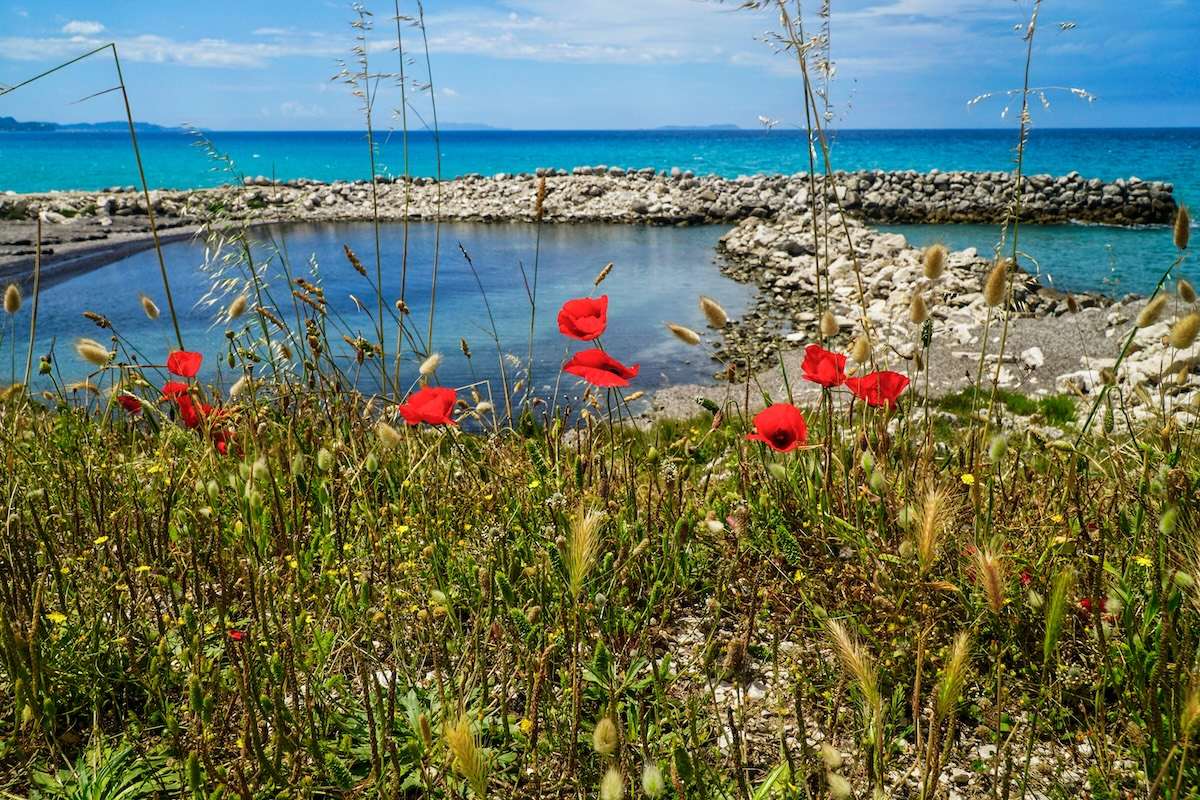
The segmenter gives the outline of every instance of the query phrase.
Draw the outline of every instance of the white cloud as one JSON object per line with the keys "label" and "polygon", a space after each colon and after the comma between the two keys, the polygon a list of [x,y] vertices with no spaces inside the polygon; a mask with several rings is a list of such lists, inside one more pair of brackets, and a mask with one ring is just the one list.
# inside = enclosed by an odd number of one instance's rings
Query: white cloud
{"label": "white cloud", "polygon": [[63,26],[61,32],[65,34],[79,36],[93,36],[104,31],[106,26],[97,21],[73,20]]}
{"label": "white cloud", "polygon": [[[224,39],[208,38],[186,41],[155,35],[142,35],[129,38],[116,37],[118,52],[123,61],[189,66],[193,67],[253,69],[266,67],[271,61],[282,58],[324,56],[332,58],[345,52],[342,42],[313,35],[296,37],[296,41],[254,42],[237,42]],[[0,37],[0,50],[6,58],[27,61],[49,61],[76,56],[88,48],[100,47],[108,41],[76,34],[68,38],[37,39],[30,37]]]}
{"label": "white cloud", "polygon": [[321,117],[326,115],[326,109],[316,104],[306,105],[294,100],[289,100],[280,104],[279,111],[282,115],[297,118],[308,118]]}

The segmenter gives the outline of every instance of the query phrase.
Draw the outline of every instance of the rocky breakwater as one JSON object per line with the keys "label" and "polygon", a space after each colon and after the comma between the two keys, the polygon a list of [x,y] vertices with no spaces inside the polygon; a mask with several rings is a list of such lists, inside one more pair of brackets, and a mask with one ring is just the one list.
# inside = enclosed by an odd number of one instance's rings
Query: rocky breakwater
{"label": "rocky breakwater", "polygon": [[[1194,295],[1185,289],[1169,298],[1153,321],[1141,314],[1147,299],[1131,296],[1115,301],[1098,294],[1068,296],[1038,283],[1034,276],[1018,270],[1011,273],[1011,303],[991,308],[984,299],[984,285],[997,262],[980,257],[973,249],[947,254],[943,273],[934,280],[925,274],[923,250],[909,246],[903,236],[878,232],[856,219],[833,214],[815,224],[809,213],[768,219],[749,217],[722,237],[723,271],[736,279],[755,283],[759,288],[753,307],[727,329],[717,352],[742,375],[776,362],[781,340],[798,345],[823,341],[819,331],[821,310],[829,308],[839,329],[830,346],[848,352],[853,341],[868,331],[876,360],[915,377],[927,366],[931,394],[938,395],[978,382],[1035,395],[1065,392],[1089,404],[1108,382],[1134,415],[1154,416],[1169,407],[1179,414],[1194,416],[1200,403],[1200,344],[1171,339],[1179,321],[1200,311]],[[922,343],[923,325],[913,321],[913,302],[918,296],[932,323],[928,350]],[[791,362],[791,389],[806,387],[794,358]],[[1116,358],[1131,334],[1134,344],[1118,367]]]}

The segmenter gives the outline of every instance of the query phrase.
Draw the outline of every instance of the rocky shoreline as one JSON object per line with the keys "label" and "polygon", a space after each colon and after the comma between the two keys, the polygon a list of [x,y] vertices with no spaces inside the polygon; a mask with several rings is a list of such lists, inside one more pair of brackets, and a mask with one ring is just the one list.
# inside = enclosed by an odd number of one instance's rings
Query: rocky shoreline
{"label": "rocky shoreline", "polygon": [[[1100,370],[1112,365],[1140,301],[1131,298],[1117,304],[1099,294],[1068,299],[1023,273],[1013,281],[1013,310],[1006,324],[985,305],[980,290],[994,263],[971,250],[949,255],[945,276],[931,282],[921,271],[922,253],[899,236],[870,229],[870,222],[1000,222],[1014,205],[1013,176],[1006,173],[839,172],[814,184],[807,175],[722,177],[599,166],[516,175],[467,175],[447,182],[424,179],[339,182],[247,180],[242,185],[203,190],[150,192],[149,204],[161,237],[189,236],[211,223],[323,222],[370,220],[446,220],[509,222],[657,224],[730,224],[718,247],[726,274],[759,287],[754,307],[710,341],[718,359],[732,365],[741,376],[759,373],[778,361],[780,338],[797,345],[817,340],[818,314],[828,306],[840,326],[832,344],[844,347],[869,329],[876,359],[903,371],[913,371],[920,329],[909,320],[913,297],[920,294],[935,323],[930,351],[924,354],[934,395],[960,388],[984,374],[1002,386],[1031,393],[1070,392],[1086,396],[1100,385]],[[23,280],[30,274],[40,218],[42,260],[48,276],[73,274],[151,245],[147,200],[129,187],[98,192],[0,196],[0,281]],[[1107,182],[1071,175],[1028,177],[1023,181],[1022,221],[1120,224],[1169,224],[1177,210],[1171,185],[1132,178]],[[1163,331],[1152,325],[1139,332],[1135,356],[1121,371],[1137,384],[1167,388],[1160,376],[1194,365],[1195,353],[1161,353]],[[695,407],[671,400],[704,387],[684,387],[656,393],[655,408],[663,413],[686,413]],[[1003,356],[999,352],[998,330],[1005,336]]]}

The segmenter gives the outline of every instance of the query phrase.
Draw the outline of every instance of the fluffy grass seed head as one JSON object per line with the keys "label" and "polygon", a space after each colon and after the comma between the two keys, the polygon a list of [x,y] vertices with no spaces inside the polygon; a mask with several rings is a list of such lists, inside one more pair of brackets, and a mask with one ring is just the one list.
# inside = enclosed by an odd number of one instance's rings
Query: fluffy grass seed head
{"label": "fluffy grass seed head", "polygon": [[974,552],[975,567],[986,598],[988,606],[992,613],[998,616],[1002,613],[1005,600],[1003,577],[1003,570],[1000,556],[987,547],[977,547]]}
{"label": "fluffy grass seed head", "polygon": [[1185,279],[1180,279],[1177,283],[1177,293],[1180,300],[1186,304],[1191,304],[1196,302],[1197,298],[1197,294],[1195,289],[1191,283]]}
{"label": "fluffy grass seed head", "polygon": [[965,632],[959,632],[954,641],[940,681],[935,692],[934,705],[934,715],[939,720],[946,719],[958,705],[965,683],[971,648],[969,635]]}
{"label": "fluffy grass seed head", "polygon": [[1174,224],[1173,235],[1175,246],[1181,250],[1187,249],[1189,243],[1191,222],[1189,210],[1186,206],[1181,205],[1178,209]]}
{"label": "fluffy grass seed head", "polygon": [[827,772],[826,777],[826,782],[830,797],[834,800],[849,800],[853,795],[852,785],[848,779],[840,774],[835,772]]}
{"label": "fluffy grass seed head", "polygon": [[654,800],[662,795],[665,790],[665,781],[661,770],[658,765],[652,762],[647,762],[644,766],[642,772],[641,781],[643,790],[646,796]]}
{"label": "fluffy grass seed head", "polygon": [[376,423],[376,436],[381,446],[385,449],[391,449],[399,445],[402,440],[401,434],[393,427],[382,420]]}
{"label": "fluffy grass seed head", "polygon": [[619,745],[618,733],[615,725],[610,717],[605,716],[599,720],[593,732],[593,748],[598,754],[606,756],[613,754]]}
{"label": "fluffy grass seed head", "polygon": [[850,355],[853,360],[858,364],[865,364],[870,360],[872,348],[868,337],[864,335],[857,338],[852,347]]}
{"label": "fluffy grass seed head", "polygon": [[158,307],[150,297],[144,293],[140,293],[140,303],[147,318],[153,321],[159,317],[160,311]]}
{"label": "fluffy grass seed head", "polygon": [[436,371],[441,362],[442,356],[440,352],[434,352],[425,358],[422,362],[419,368],[419,374],[424,378],[430,378]]}
{"label": "fluffy grass seed head", "polygon": [[15,314],[20,310],[22,303],[22,294],[16,283],[10,283],[7,287],[4,294],[4,311],[9,314]]}
{"label": "fluffy grass seed head", "polygon": [[600,549],[601,533],[605,517],[604,512],[596,510],[587,510],[580,508],[572,522],[567,543],[566,562],[570,590],[573,597],[577,600],[596,561]]}
{"label": "fluffy grass seed head", "polygon": [[1194,311],[1175,322],[1170,331],[1170,343],[1174,348],[1182,350],[1188,349],[1194,344],[1200,329],[1200,312]]}
{"label": "fluffy grass seed head", "polygon": [[1136,327],[1141,328],[1150,327],[1159,321],[1168,301],[1167,294],[1161,293],[1151,299],[1143,308],[1136,319]]}
{"label": "fluffy grass seed head", "polygon": [[601,780],[599,793],[601,800],[623,800],[625,791],[625,781],[620,769],[615,766],[610,766],[605,773]]}
{"label": "fluffy grass seed head", "polygon": [[1074,573],[1069,569],[1064,569],[1056,578],[1048,601],[1045,605],[1046,615],[1046,621],[1043,644],[1043,658],[1046,663],[1052,663],[1065,618],[1067,603],[1067,597],[1074,583]]}
{"label": "fluffy grass seed head", "polygon": [[862,694],[865,704],[872,708],[880,707],[882,700],[875,668],[867,654],[858,641],[838,622],[831,618],[826,618],[826,627],[838,657],[843,666],[850,675]]}
{"label": "fluffy grass seed head", "polygon": [[671,323],[664,323],[667,329],[678,339],[686,344],[693,346],[699,344],[700,340],[699,334],[693,330],[684,326]]}
{"label": "fluffy grass seed head", "polygon": [[929,488],[915,512],[916,527],[915,525],[916,550],[919,572],[924,575],[933,565],[936,560],[941,541],[953,522],[956,515],[953,495],[945,486]]}
{"label": "fluffy grass seed head", "polygon": [[928,307],[920,293],[915,293],[910,308],[910,319],[915,325],[920,325],[930,318],[930,313]]}
{"label": "fluffy grass seed head", "polygon": [[108,364],[112,356],[110,349],[94,339],[82,337],[75,341],[74,348],[81,359],[97,367],[102,367]]}
{"label": "fluffy grass seed head", "polygon": [[1004,301],[1007,273],[1007,262],[1003,259],[999,259],[988,275],[984,286],[983,297],[987,306],[992,307],[1000,305]]}
{"label": "fluffy grass seed head", "polygon": [[238,319],[245,313],[248,303],[248,299],[246,295],[240,295],[229,304],[227,313],[230,320]]}
{"label": "fluffy grass seed head", "polygon": [[488,776],[488,764],[486,755],[479,743],[478,737],[472,729],[467,716],[461,712],[454,725],[447,725],[444,731],[445,742],[454,760],[455,769],[469,784],[476,795],[481,800],[486,797]]}
{"label": "fluffy grass seed head", "polygon": [[936,280],[944,273],[948,251],[945,245],[941,243],[935,243],[925,248],[923,256],[923,270],[926,277],[932,280]]}
{"label": "fluffy grass seed head", "polygon": [[728,315],[721,305],[716,301],[706,296],[700,296],[700,307],[710,326],[716,329],[723,329],[728,322]]}
{"label": "fluffy grass seed head", "polygon": [[819,329],[822,336],[829,337],[835,336],[840,330],[840,325],[832,311],[827,308],[820,318]]}

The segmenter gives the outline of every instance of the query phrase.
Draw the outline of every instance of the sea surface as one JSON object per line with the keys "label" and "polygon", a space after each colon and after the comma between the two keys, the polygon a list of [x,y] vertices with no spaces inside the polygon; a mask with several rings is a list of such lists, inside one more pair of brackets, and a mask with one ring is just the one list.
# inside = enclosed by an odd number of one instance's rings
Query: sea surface
{"label": "sea surface", "polygon": [[[434,349],[457,352],[459,338],[488,342],[486,312],[469,305],[486,294],[506,351],[529,352],[528,304],[522,277],[538,253],[540,284],[534,350],[556,353],[539,370],[562,363],[552,315],[562,300],[588,293],[594,273],[611,260],[617,267],[603,288],[612,296],[612,342],[624,335],[643,363],[642,389],[702,377],[715,369],[707,357],[662,337],[662,321],[703,327],[694,303],[700,291],[720,297],[735,317],[748,305],[753,289],[725,281],[713,261],[721,228],[655,229],[621,226],[544,226],[537,249],[532,227],[517,225],[409,226],[408,286],[430,286],[435,255],[439,270]],[[137,143],[151,188],[209,187],[260,175],[281,179],[367,179],[373,174],[439,176],[533,172],[540,167],[569,170],[579,165],[688,170],[727,177],[760,173],[789,174],[808,171],[812,152],[805,132],[778,128],[767,130],[533,131],[377,132],[373,154],[362,132],[140,132]],[[1149,292],[1178,256],[1166,227],[1020,226],[1017,243],[1021,265],[1060,289],[1120,295]],[[1079,174],[1106,180],[1134,177],[1173,183],[1177,200],[1200,204],[1200,128],[1059,130],[1036,128],[1029,133],[1021,167],[1028,174]],[[0,133],[0,191],[94,190],[139,184],[131,137],[119,133]],[[1014,170],[1016,129],[997,130],[836,131],[831,139],[831,161],[836,170]],[[132,334],[143,329],[135,288],[162,295],[156,260],[144,254],[46,290],[43,303],[85,302],[101,313],[129,312],[123,327]],[[365,226],[292,226],[284,235],[292,265],[318,264],[323,279],[348,295],[357,276],[347,266],[340,247],[347,243],[370,264],[374,256],[374,237]],[[194,336],[211,327],[210,311],[193,305],[208,290],[202,246],[178,243],[167,248],[177,306]],[[955,249],[974,247],[986,256],[1002,242],[999,226],[892,226],[917,246],[940,240]],[[77,335],[93,335],[65,308],[45,327],[65,365],[71,361],[64,344]],[[485,290],[482,296],[471,274],[449,277],[449,268],[463,265],[460,241],[473,259]],[[392,277],[399,226],[384,231],[385,272]],[[1200,283],[1200,269],[1187,259],[1171,273]],[[444,382],[462,385],[471,378],[468,363]],[[1011,229],[1002,245],[1012,248]]]}

